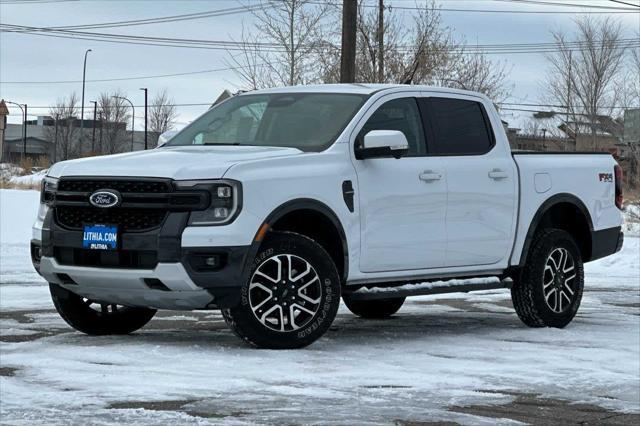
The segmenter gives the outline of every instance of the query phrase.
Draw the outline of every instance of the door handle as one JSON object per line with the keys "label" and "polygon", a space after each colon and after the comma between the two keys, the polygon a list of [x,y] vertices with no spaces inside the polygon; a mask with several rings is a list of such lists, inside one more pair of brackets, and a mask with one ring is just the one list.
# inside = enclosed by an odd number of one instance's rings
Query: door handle
{"label": "door handle", "polygon": [[420,180],[427,182],[437,181],[442,179],[442,174],[428,170],[420,174],[419,177]]}
{"label": "door handle", "polygon": [[492,169],[488,174],[488,176],[492,179],[497,180],[504,179],[508,178],[508,173],[500,169]]}

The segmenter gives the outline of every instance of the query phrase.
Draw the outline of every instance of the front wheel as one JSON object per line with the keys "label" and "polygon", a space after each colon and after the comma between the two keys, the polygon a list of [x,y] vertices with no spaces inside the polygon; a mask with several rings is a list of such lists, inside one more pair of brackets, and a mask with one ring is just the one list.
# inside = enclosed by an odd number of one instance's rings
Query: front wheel
{"label": "front wheel", "polygon": [[571,235],[564,231],[556,229],[546,229],[535,235],[528,258],[519,278],[515,280],[511,292],[513,304],[518,315],[522,322],[531,327],[553,327],[562,328],[569,324],[575,316],[580,305],[584,284],[584,270],[580,251]]}
{"label": "front wheel", "polygon": [[274,349],[291,349],[307,346],[322,336],[328,329],[336,316],[340,299],[340,280],[336,267],[328,253],[315,241],[302,235],[290,232],[272,232],[263,243],[254,262],[248,281],[242,286],[241,303],[237,306],[223,311],[223,315],[228,325],[240,337],[256,347]]}
{"label": "front wheel", "polygon": [[55,308],[63,319],[73,328],[88,335],[122,335],[131,333],[141,328],[149,322],[155,314],[156,310],[146,308],[130,307],[91,300],[82,297],[56,284],[50,284],[50,291]]}
{"label": "front wheel", "polygon": [[397,298],[371,300],[352,300],[350,296],[345,294],[343,296],[343,300],[348,309],[354,314],[362,318],[371,319],[384,319],[392,316],[401,308],[405,300],[405,297]]}

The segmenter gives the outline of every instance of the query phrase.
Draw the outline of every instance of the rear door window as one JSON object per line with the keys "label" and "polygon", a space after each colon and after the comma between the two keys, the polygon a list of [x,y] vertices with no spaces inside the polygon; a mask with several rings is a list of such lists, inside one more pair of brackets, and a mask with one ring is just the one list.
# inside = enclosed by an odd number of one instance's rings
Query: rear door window
{"label": "rear door window", "polygon": [[425,128],[428,133],[428,147],[430,155],[481,155],[490,151],[494,145],[494,139],[485,110],[481,103],[469,100],[448,98],[431,97],[420,99],[421,112]]}

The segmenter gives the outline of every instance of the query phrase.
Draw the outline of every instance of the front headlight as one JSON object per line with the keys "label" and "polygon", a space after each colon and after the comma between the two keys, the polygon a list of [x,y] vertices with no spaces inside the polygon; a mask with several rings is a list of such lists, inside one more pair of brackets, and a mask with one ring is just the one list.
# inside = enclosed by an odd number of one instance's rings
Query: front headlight
{"label": "front headlight", "polygon": [[50,205],[54,201],[55,197],[55,193],[58,187],[58,179],[47,176],[43,178],[41,185],[41,195],[40,199],[42,204]]}
{"label": "front headlight", "polygon": [[214,181],[177,181],[175,184],[177,189],[201,190],[205,190],[209,192],[211,200],[209,207],[205,210],[191,212],[188,223],[189,226],[206,226],[221,225],[229,223],[234,220],[241,208],[241,200],[242,196],[241,185],[239,182],[230,180],[216,180]]}

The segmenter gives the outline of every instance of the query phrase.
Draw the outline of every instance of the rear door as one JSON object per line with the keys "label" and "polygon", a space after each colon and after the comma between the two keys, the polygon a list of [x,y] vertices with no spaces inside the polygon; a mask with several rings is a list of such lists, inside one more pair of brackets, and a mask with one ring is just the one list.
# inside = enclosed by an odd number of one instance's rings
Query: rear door
{"label": "rear door", "polygon": [[505,146],[506,140],[497,145],[490,119],[480,99],[470,96],[438,94],[430,94],[420,99],[421,110],[427,135],[429,155],[442,160],[446,171],[448,191],[446,221],[447,244],[445,262],[446,267],[485,265],[492,265],[507,259],[512,242],[513,225],[516,207],[516,174],[515,165]]}
{"label": "rear door", "polygon": [[427,157],[422,121],[416,97],[420,93],[401,93],[383,97],[371,107],[357,132],[355,144],[360,144],[366,133],[372,130],[397,130],[403,132],[409,144],[409,153],[400,159],[390,158],[374,158],[354,161],[357,175],[361,215],[361,246],[360,267],[362,272],[378,272],[443,267],[446,244],[445,220],[446,202],[446,176],[439,158]]}

